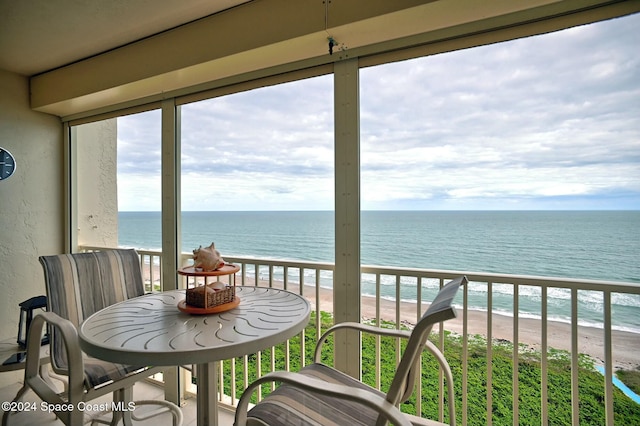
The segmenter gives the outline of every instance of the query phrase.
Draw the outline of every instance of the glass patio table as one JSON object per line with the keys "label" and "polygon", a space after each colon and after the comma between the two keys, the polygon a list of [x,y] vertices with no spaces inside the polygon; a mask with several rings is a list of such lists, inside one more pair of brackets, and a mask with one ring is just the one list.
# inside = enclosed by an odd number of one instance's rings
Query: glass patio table
{"label": "glass patio table", "polygon": [[236,286],[236,296],[241,300],[237,307],[225,312],[202,315],[191,315],[178,309],[177,305],[185,298],[185,290],[177,290],[145,295],[112,305],[92,315],[83,322],[79,330],[80,344],[83,350],[91,356],[113,362],[135,365],[170,366],[196,364],[197,382],[197,425],[218,425],[217,390],[218,361],[254,353],[285,341],[303,330],[309,321],[310,305],[305,298],[289,291],[266,287]]}

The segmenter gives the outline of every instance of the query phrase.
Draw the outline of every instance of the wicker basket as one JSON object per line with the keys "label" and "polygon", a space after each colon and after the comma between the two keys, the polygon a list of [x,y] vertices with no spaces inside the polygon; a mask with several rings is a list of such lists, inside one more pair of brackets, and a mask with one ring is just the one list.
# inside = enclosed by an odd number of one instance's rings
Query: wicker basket
{"label": "wicker basket", "polygon": [[186,290],[186,304],[192,306],[206,309],[232,302],[235,297],[235,286],[225,286],[225,289],[216,291],[212,288],[212,284],[207,285],[203,285]]}

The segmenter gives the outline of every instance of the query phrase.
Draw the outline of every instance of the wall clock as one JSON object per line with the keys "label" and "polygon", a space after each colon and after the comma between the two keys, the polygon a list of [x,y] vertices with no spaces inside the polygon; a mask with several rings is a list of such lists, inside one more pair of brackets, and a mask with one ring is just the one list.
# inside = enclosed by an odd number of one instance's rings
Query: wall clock
{"label": "wall clock", "polygon": [[13,156],[10,152],[5,149],[0,147],[0,181],[9,178],[15,171],[16,165],[15,160]]}

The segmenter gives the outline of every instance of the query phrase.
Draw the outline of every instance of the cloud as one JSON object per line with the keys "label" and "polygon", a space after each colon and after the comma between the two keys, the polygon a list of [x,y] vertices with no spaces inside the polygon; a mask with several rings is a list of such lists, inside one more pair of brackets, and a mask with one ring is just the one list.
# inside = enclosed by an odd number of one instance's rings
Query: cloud
{"label": "cloud", "polygon": [[[332,81],[330,75],[319,78],[286,84],[182,106],[182,156],[183,209],[188,210],[288,210],[331,209],[333,205],[333,133]],[[216,188],[229,189],[221,197],[217,197]]]}
{"label": "cloud", "polygon": [[[640,86],[640,62],[636,54],[638,16],[622,19],[551,34],[455,52],[362,70],[363,208],[390,208],[414,205],[425,208],[429,199],[435,207],[443,200],[484,200],[484,205],[504,206],[505,199],[531,207],[534,199],[543,207],[549,204],[539,201],[547,198],[559,204],[559,197],[573,198],[597,196],[610,201],[609,208],[616,208],[619,199],[606,196],[611,193],[624,194],[636,209],[640,206]],[[594,204],[590,201],[583,206],[591,209]],[[577,203],[565,203],[573,209]]]}
{"label": "cloud", "polygon": [[[360,75],[362,205],[363,209],[512,208],[640,208],[640,58],[638,54],[640,14],[539,36],[362,69]],[[334,174],[333,79],[328,75],[203,101],[181,106],[182,148],[182,201],[184,210],[300,210],[333,209]],[[119,172],[149,186],[145,199],[152,190],[159,201],[159,182],[160,176],[160,116],[158,110],[119,119]],[[121,209],[137,210],[153,204],[128,195]]]}

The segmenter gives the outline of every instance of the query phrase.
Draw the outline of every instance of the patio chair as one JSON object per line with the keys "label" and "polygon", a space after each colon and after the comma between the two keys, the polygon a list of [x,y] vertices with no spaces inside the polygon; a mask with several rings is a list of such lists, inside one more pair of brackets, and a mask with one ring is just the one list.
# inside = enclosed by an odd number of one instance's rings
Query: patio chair
{"label": "patio chair", "polygon": [[[113,363],[90,357],[82,352],[79,343],[77,328],[85,318],[109,305],[144,294],[139,257],[135,250],[107,250],[98,252],[45,256],[39,258],[44,271],[48,303],[47,311],[35,317],[29,332],[24,386],[30,388],[45,402],[62,407],[74,407],[71,411],[55,411],[56,416],[67,425],[81,425],[85,419],[83,411],[78,409],[78,403],[88,401],[112,392],[115,407],[120,409],[114,411],[111,423],[115,424],[122,419],[126,425],[131,423],[132,412],[125,409],[132,400],[134,383],[162,371],[160,367],[134,366]],[[31,356],[40,352],[40,336],[47,323],[51,329],[51,365],[55,374],[64,379],[64,391],[60,392],[48,379],[40,374],[39,356]],[[166,401],[154,401],[171,411],[175,424],[182,423],[182,413],[178,407]]]}
{"label": "patio chair", "polygon": [[[459,287],[467,283],[467,277],[460,277],[448,283],[442,288],[412,331],[383,329],[364,324],[347,322],[335,325],[321,336],[315,348],[314,363],[303,368],[298,373],[286,372],[272,372],[252,382],[242,395],[236,411],[235,426],[256,425],[313,425],[322,424],[351,425],[384,425],[389,421],[396,425],[442,425],[442,423],[404,414],[396,407],[410,398],[420,373],[420,355],[425,348],[434,355],[443,370],[446,380],[450,424],[455,426],[455,406],[452,373],[443,355],[434,344],[427,340],[434,324],[457,317],[452,303]],[[328,336],[338,329],[350,329],[385,336],[399,337],[409,339],[391,384],[386,394],[371,387],[321,362],[321,349]],[[247,412],[252,393],[261,384],[274,381],[282,383],[279,387]]]}

